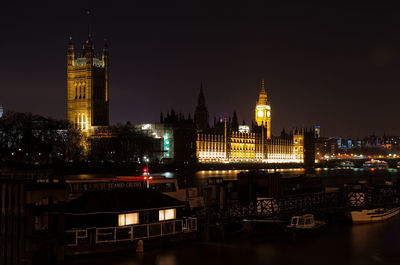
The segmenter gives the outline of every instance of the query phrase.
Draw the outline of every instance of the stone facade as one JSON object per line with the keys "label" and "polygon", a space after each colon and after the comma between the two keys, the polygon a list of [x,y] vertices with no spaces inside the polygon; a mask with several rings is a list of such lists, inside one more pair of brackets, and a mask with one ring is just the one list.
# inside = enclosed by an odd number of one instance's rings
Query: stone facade
{"label": "stone facade", "polygon": [[104,45],[101,58],[96,57],[90,35],[86,41],[81,55],[75,55],[74,45],[71,38],[68,46],[67,57],[67,119],[78,128],[85,132],[89,132],[94,126],[109,126],[109,54],[107,42]]}

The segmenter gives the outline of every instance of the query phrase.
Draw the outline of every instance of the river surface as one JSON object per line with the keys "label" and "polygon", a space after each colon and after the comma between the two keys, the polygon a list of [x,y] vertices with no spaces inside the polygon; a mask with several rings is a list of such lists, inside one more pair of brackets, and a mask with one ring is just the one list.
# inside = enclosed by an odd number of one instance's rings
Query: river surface
{"label": "river surface", "polygon": [[395,217],[383,223],[354,226],[347,224],[336,224],[328,225],[327,229],[320,234],[309,237],[299,237],[293,238],[289,236],[253,238],[243,236],[222,242],[194,242],[169,246],[162,249],[145,251],[140,257],[136,253],[128,254],[116,254],[99,257],[79,259],[67,261],[66,264],[77,265],[89,264],[104,265],[108,264],[125,265],[153,264],[158,265],[197,265],[214,264],[218,265],[225,264],[234,265],[261,264],[265,265],[298,264],[310,265],[317,264],[353,264],[367,265],[372,264],[400,264],[400,217]]}
{"label": "river surface", "polygon": [[[91,264],[101,265],[105,264],[126,265],[152,264],[159,265],[186,265],[227,264],[231,265],[262,264],[274,265],[279,264],[302,264],[306,265],[321,264],[358,264],[362,265],[375,264],[400,264],[400,215],[383,223],[353,226],[349,224],[328,224],[326,230],[319,234],[311,237],[294,237],[289,236],[267,237],[250,237],[243,235],[221,242],[203,242],[199,241],[173,244],[162,249],[145,251],[143,255],[131,254],[111,254],[99,257],[81,258],[67,261],[66,264],[76,265]],[[374,183],[383,183],[388,180],[395,181],[400,178],[400,172],[396,169],[392,169],[374,172],[361,169],[340,170],[318,169],[314,175],[321,178],[322,186],[341,186],[345,183],[354,183],[362,180]],[[178,172],[165,172],[153,175],[163,175],[167,177],[178,177],[181,181],[186,179],[193,184],[200,185],[205,184],[207,177],[221,177],[228,180],[234,180],[238,171],[221,170],[219,171],[198,171],[188,176]],[[300,169],[281,170],[284,177],[294,177],[305,172]]]}

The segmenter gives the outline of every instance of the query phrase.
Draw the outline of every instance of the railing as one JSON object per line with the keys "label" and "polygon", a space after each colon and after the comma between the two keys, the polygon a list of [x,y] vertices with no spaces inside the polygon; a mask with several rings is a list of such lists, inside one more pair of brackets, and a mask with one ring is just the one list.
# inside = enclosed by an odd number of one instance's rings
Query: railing
{"label": "railing", "polygon": [[256,216],[271,217],[276,217],[279,215],[294,214],[323,211],[341,211],[358,209],[379,208],[390,208],[400,206],[400,192],[394,187],[383,188],[378,186],[375,190],[357,191],[327,192],[310,193],[304,194],[292,195],[279,198],[271,198],[258,200],[256,203],[250,203],[244,206],[239,206],[227,207],[223,209],[211,209],[211,217],[214,221],[222,219],[235,218],[239,219],[244,218],[248,218]]}
{"label": "railing", "polygon": [[114,227],[110,227],[92,228],[66,231],[68,240],[67,246],[71,246],[86,245],[106,243],[112,243],[145,239],[168,236],[180,233],[197,232],[197,218],[188,218],[181,220],[177,220],[146,224],[138,225]]}

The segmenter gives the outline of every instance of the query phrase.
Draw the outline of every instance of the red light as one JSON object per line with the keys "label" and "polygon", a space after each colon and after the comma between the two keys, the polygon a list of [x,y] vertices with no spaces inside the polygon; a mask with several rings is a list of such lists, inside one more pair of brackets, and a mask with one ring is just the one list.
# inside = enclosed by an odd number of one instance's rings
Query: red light
{"label": "red light", "polygon": [[146,177],[145,175],[144,180],[147,180],[147,176]]}
{"label": "red light", "polygon": [[145,167],[143,170],[143,173],[147,173],[148,171],[147,167],[146,169]]}

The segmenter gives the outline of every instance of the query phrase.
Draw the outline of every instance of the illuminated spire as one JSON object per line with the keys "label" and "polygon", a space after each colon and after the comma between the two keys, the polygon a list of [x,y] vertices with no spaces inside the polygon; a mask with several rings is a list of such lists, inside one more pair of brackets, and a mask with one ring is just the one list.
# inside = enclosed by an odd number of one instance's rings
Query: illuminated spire
{"label": "illuminated spire", "polygon": [[267,95],[264,85],[264,79],[262,79],[262,87],[259,95],[259,99],[257,105],[267,105]]}
{"label": "illuminated spire", "polygon": [[67,54],[67,65],[69,66],[73,66],[74,64],[74,57],[75,59],[74,52],[74,46],[72,40],[72,36],[69,37],[69,38]]}

